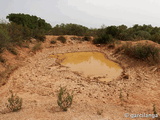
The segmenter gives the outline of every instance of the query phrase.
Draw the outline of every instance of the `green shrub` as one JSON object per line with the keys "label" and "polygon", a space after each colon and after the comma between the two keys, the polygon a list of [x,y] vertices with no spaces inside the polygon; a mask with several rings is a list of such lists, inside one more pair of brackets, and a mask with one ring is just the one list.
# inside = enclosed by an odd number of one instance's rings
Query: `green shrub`
{"label": "green shrub", "polygon": [[12,91],[10,91],[11,93],[11,95],[8,99],[8,104],[6,104],[7,107],[10,111],[15,112],[20,110],[22,106],[22,98],[21,98],[15,94],[14,95]]}
{"label": "green shrub", "polygon": [[93,43],[96,44],[106,44],[114,42],[113,39],[113,37],[111,35],[107,34],[103,34],[99,36],[93,40]]}
{"label": "green shrub", "polygon": [[17,50],[13,47],[7,47],[7,50],[11,53],[15,55],[19,54],[18,53]]}
{"label": "green shrub", "polygon": [[66,43],[66,38],[64,36],[60,36],[56,39],[58,40],[62,42],[62,43]]}
{"label": "green shrub", "polygon": [[32,51],[35,52],[41,49],[42,49],[40,41],[39,43],[37,43],[33,46]]}
{"label": "green shrub", "polygon": [[156,61],[158,62],[160,58],[160,49],[155,47],[151,45],[144,45],[140,44],[134,45],[133,46],[129,44],[124,46],[123,45],[124,54],[125,54],[131,57],[142,60]]}
{"label": "green shrub", "polygon": [[155,33],[157,34],[153,34],[151,37],[151,40],[160,44],[160,33]]}
{"label": "green shrub", "polygon": [[31,29],[41,29],[48,30],[52,28],[50,24],[48,23],[43,19],[42,19],[39,17],[27,14],[19,13],[13,13],[9,14],[6,18],[10,20],[8,21],[15,23],[19,25],[22,25],[23,27],[27,27]]}
{"label": "green shrub", "polygon": [[97,111],[97,115],[102,115],[103,111],[102,109],[98,109]]}
{"label": "green shrub", "polygon": [[0,62],[4,63],[5,61],[5,60],[0,54]]}
{"label": "green shrub", "polygon": [[61,23],[63,24],[57,25],[56,26],[52,28],[51,33],[51,34],[56,35],[77,35],[78,36],[85,35],[88,30],[88,28],[84,26],[76,24],[71,24],[73,23],[67,24],[65,24]]}
{"label": "green shrub", "polygon": [[149,32],[141,30],[137,31],[133,34],[135,35],[134,38],[135,39],[142,40],[147,39],[147,40],[151,38],[151,36]]}
{"label": "green shrub", "polygon": [[84,36],[82,39],[85,41],[90,41],[91,39],[91,37],[89,36]]}
{"label": "green shrub", "polygon": [[33,37],[39,41],[44,42],[45,40],[45,35],[39,34],[37,34]]}
{"label": "green shrub", "polygon": [[55,44],[56,42],[57,41],[54,40],[50,41],[51,44]]}
{"label": "green shrub", "polygon": [[23,26],[15,24],[16,23],[11,23],[7,25],[9,26],[8,27],[9,35],[11,39],[10,40],[12,44],[15,44],[18,45],[16,44],[20,45],[23,41],[24,40],[23,35]]}
{"label": "green shrub", "polygon": [[72,105],[73,97],[73,92],[71,93],[69,93],[67,89],[65,88],[67,87],[60,87],[58,94],[58,98],[57,103],[59,107],[60,105],[60,107],[63,111],[67,111],[68,108]]}
{"label": "green shrub", "polygon": [[118,28],[115,26],[109,26],[104,29],[105,33],[110,35],[115,38],[116,38],[119,32]]}
{"label": "green shrub", "polygon": [[153,106],[153,114],[157,114],[156,107],[154,103]]}

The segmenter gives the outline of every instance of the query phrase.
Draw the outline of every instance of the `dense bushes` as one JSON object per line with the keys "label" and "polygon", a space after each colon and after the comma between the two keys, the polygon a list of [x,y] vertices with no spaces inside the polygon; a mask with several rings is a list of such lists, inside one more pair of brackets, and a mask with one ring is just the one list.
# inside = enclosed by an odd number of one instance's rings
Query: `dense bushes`
{"label": "dense bushes", "polygon": [[26,27],[21,26],[23,25],[18,25],[14,23],[1,23],[0,26],[0,52],[1,52],[5,49],[7,49],[12,53],[16,55],[17,54],[14,48],[15,45],[22,46],[25,44],[25,41],[30,41],[30,40],[32,37],[35,38],[40,41],[44,41],[45,37],[45,35],[39,30],[35,32],[35,29],[34,31]]}
{"label": "dense bushes", "polygon": [[151,36],[151,40],[160,44],[160,33],[156,33]]}
{"label": "dense bushes", "polygon": [[27,14],[12,14],[14,13],[10,14],[6,17],[11,23],[12,24],[10,29],[11,29],[12,34],[14,34],[13,38],[15,38],[14,41],[14,42],[18,40],[23,40],[30,39],[30,37],[32,37],[36,39],[38,39],[38,40],[43,42],[45,39],[45,33],[52,28],[50,24],[48,23],[46,23],[46,21],[36,16],[32,16]]}
{"label": "dense bushes", "polygon": [[160,49],[155,47],[151,45],[144,44],[140,44],[134,45],[129,44],[125,45],[120,49],[124,50],[124,54],[125,54],[136,59],[145,60],[158,62],[160,59]]}
{"label": "dense bushes", "polygon": [[105,44],[113,42],[113,37],[111,35],[107,34],[104,34],[100,35],[93,40],[93,43],[96,44]]}
{"label": "dense bushes", "polygon": [[76,35],[80,36],[81,35],[85,35],[87,32],[88,28],[84,26],[75,24],[70,24],[72,23],[68,24],[65,24],[57,25],[53,28],[52,29],[50,32],[50,34],[55,35]]}
{"label": "dense bushes", "polygon": [[[7,19],[9,19],[10,23],[0,23],[0,52],[2,52],[4,48],[5,48],[16,45],[21,46],[27,41],[30,41],[31,38],[34,38],[42,42],[45,40],[45,36],[46,34],[57,35],[73,35],[84,36],[82,39],[86,41],[90,41],[91,40],[89,36],[93,36],[95,38],[92,43],[99,44],[106,44],[111,43],[117,40],[126,40],[124,41],[131,40],[144,40],[146,39],[151,40],[155,42],[160,43],[160,27],[153,27],[150,25],[137,25],[137,24],[132,27],[128,28],[128,27],[124,25],[116,26],[106,26],[108,27],[103,26],[102,28],[98,29],[90,29],[84,26],[76,24],[64,24],[56,25],[56,26],[52,28],[51,25],[44,20],[36,16],[32,16],[27,14],[12,14],[14,13],[7,15]],[[65,38],[62,37],[58,38],[62,43],[66,42]]]}
{"label": "dense bushes", "polygon": [[13,22],[19,25],[22,25],[23,27],[27,27],[31,29],[42,29],[47,30],[51,29],[51,26],[48,22],[47,24],[45,20],[40,18],[36,16],[32,16],[27,14],[20,14],[22,13],[16,14],[12,13],[10,14],[5,18],[9,19],[10,22]]}
{"label": "dense bushes", "polygon": [[4,24],[0,24],[0,54],[3,50],[3,48],[5,48],[10,41],[10,38],[9,33],[6,26]]}
{"label": "dense bushes", "polygon": [[133,27],[127,28],[128,27],[124,25],[116,26],[112,26],[104,27],[104,26],[101,28],[97,30],[96,30],[95,34],[96,33],[97,38],[99,38],[102,43],[106,43],[101,39],[102,37],[104,40],[104,36],[108,36],[110,35],[114,40],[118,39],[119,40],[123,40],[125,41],[130,40],[128,41],[133,40],[151,40],[155,42],[160,43],[160,27],[153,27],[150,25],[136,25],[138,24],[134,25]]}
{"label": "dense bushes", "polygon": [[38,40],[39,41],[43,42],[45,39],[45,35],[50,28],[51,30],[51,25],[45,22],[46,21],[42,19],[35,16],[31,16],[26,14],[10,14],[6,17],[9,19],[10,23],[0,23],[0,53],[5,49],[7,49],[12,53],[16,55],[17,54],[13,47],[14,46],[16,45],[21,46],[25,46],[23,45],[27,42],[25,41],[30,41],[31,38],[34,38]]}
{"label": "dense bushes", "polygon": [[100,29],[97,31],[97,35],[93,41],[94,44],[105,44],[114,42],[114,39],[117,37],[118,33],[118,28],[115,26],[111,26],[104,28]]}
{"label": "dense bushes", "polygon": [[90,41],[91,39],[91,37],[89,36],[85,36],[81,39],[84,41]]}

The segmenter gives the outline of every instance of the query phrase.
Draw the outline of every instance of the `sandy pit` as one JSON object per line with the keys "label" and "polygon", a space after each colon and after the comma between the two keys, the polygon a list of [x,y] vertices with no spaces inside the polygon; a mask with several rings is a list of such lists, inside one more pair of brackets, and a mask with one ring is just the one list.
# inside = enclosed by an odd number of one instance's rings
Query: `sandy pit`
{"label": "sandy pit", "polygon": [[[160,100],[159,102],[160,94],[160,64],[152,65],[148,64],[147,62],[143,62],[132,59],[122,55],[119,53],[115,53],[115,49],[108,49],[108,46],[97,47],[89,42],[82,42],[74,40],[70,40],[71,36],[66,36],[67,39],[67,43],[63,44],[59,42],[55,44],[50,44],[50,41],[57,38],[57,36],[47,36],[46,42],[43,45],[43,49],[35,54],[27,57],[23,60],[23,64],[10,75],[6,84],[0,88],[0,120],[128,120],[132,119],[130,116],[134,116],[131,114],[153,114],[153,104],[155,104],[157,113],[160,113]],[[48,56],[58,54],[69,53],[73,53],[76,52],[100,52],[106,55],[108,59],[114,61],[122,67],[123,71],[120,76],[113,80],[108,82],[99,81],[97,77],[92,77],[86,76],[70,69],[64,65],[61,65],[59,60],[53,58]],[[59,86],[67,86],[68,90],[72,91],[73,89],[74,93],[73,103],[67,112],[62,112],[57,104],[57,91],[59,90]],[[6,107],[7,99],[10,95],[9,89],[11,90],[23,99],[23,105],[21,110],[17,112],[9,112]],[[133,118],[138,120],[154,120],[150,117],[148,118]],[[125,113],[129,113],[129,117],[124,117]]]}

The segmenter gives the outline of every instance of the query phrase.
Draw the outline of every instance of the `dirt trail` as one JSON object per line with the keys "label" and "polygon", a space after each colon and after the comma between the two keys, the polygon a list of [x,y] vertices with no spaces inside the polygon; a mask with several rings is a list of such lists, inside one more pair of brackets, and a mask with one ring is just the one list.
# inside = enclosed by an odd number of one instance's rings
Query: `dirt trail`
{"label": "dirt trail", "polygon": [[[127,58],[119,54],[113,54],[113,50],[110,50],[105,47],[97,47],[88,42],[70,41],[70,36],[66,36],[68,40],[66,44],[56,43],[56,45],[51,45],[49,41],[57,38],[52,36],[47,36],[47,41],[43,45],[44,49],[40,52],[37,52],[34,56],[26,58],[26,59],[23,63],[24,65],[16,70],[10,77],[8,83],[0,88],[0,120],[127,120],[132,118],[125,118],[124,113],[136,114],[147,113],[153,114],[152,105],[156,104],[157,108],[157,112],[160,112],[160,103],[159,99],[160,95],[160,78],[159,65],[155,66],[150,66],[145,63],[141,63],[132,59]],[[108,58],[112,60],[116,61],[121,64],[124,69],[123,75],[116,79],[108,83],[99,82],[95,79],[91,79],[69,69],[56,63],[56,59],[49,57],[50,55],[60,53],[73,52],[77,52],[79,51],[97,51],[105,53]],[[65,86],[70,90],[74,90],[74,98],[72,106],[67,112],[62,112],[57,105],[57,91],[60,85]],[[23,105],[22,109],[18,112],[12,113],[8,113],[5,104],[7,99],[10,95],[9,90],[11,90],[19,95],[23,100]],[[96,113],[100,111],[103,111],[101,116]],[[119,98],[121,93],[122,99]],[[146,118],[149,120],[150,118]]]}

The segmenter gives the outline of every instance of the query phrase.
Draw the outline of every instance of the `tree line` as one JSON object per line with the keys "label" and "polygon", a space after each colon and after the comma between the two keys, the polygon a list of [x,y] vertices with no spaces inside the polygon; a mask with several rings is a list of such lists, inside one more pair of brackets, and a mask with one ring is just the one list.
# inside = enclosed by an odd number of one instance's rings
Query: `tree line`
{"label": "tree line", "polygon": [[151,40],[155,42],[160,43],[160,27],[154,27],[150,25],[139,25],[137,24],[131,27],[127,27],[126,25],[114,26],[104,26],[98,29],[97,28],[93,29],[86,27],[82,25],[70,23],[68,24],[63,24],[57,25],[53,27],[43,19],[39,17],[27,14],[23,14],[19,13],[18,14],[12,13],[5,18],[9,19],[9,23],[5,23],[1,22],[0,25],[0,51],[1,51],[8,46],[15,45],[20,45],[26,41],[30,41],[30,38],[35,38],[40,41],[44,41],[45,39],[45,35],[67,35],[88,36],[92,36],[95,38],[94,43],[103,43],[103,44],[111,42],[117,40],[125,40],[123,41],[132,40],[145,40],[143,39]]}

